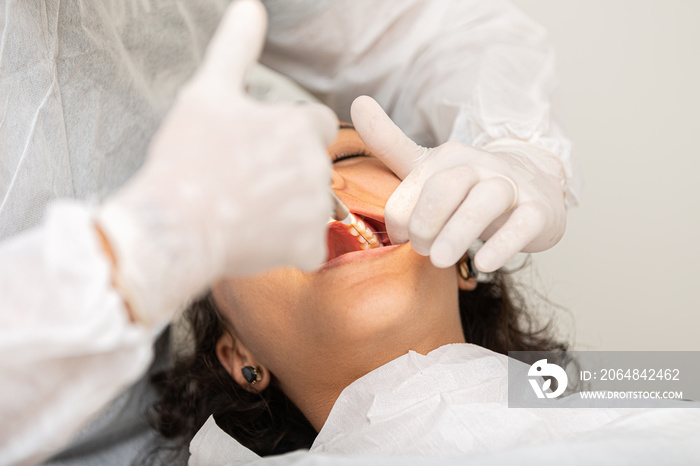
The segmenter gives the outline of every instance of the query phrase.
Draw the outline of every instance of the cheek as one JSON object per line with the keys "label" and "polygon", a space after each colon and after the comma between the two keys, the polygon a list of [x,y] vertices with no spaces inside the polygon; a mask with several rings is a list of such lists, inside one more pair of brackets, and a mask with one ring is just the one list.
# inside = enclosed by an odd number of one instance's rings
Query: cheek
{"label": "cheek", "polygon": [[386,202],[391,196],[396,189],[397,189],[401,182],[392,172],[385,168],[370,177],[372,179],[369,185],[374,188],[375,195],[382,199]]}
{"label": "cheek", "polygon": [[337,173],[343,178],[344,182],[359,191],[366,192],[383,204],[387,201],[402,181],[389,169],[383,163],[376,159],[369,158],[360,163],[350,166],[336,169]]}

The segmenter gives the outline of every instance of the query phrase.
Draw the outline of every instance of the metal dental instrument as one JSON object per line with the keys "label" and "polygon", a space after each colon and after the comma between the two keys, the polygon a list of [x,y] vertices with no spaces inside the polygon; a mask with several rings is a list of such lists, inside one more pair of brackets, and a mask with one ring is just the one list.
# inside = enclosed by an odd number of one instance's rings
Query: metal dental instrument
{"label": "metal dental instrument", "polygon": [[331,197],[333,202],[333,206],[331,219],[352,227],[366,242],[369,246],[371,243],[362,233],[357,225],[357,218],[350,212],[348,207],[343,202],[335,193],[333,190],[330,190]]}

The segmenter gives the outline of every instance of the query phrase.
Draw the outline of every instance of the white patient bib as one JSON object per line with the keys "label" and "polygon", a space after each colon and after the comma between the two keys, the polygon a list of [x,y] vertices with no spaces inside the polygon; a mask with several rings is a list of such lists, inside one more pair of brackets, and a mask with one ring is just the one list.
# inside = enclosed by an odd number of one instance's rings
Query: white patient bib
{"label": "white patient bib", "polygon": [[[570,438],[581,433],[594,430],[625,414],[625,410],[556,408],[546,409],[507,408],[507,375],[508,357],[469,343],[442,346],[427,355],[410,352],[367,374],[350,385],[341,394],[309,452],[323,455],[352,456],[392,456],[453,457],[505,450],[525,445],[537,445]],[[211,417],[190,444],[191,464],[232,464],[250,462],[256,456],[219,429]]]}

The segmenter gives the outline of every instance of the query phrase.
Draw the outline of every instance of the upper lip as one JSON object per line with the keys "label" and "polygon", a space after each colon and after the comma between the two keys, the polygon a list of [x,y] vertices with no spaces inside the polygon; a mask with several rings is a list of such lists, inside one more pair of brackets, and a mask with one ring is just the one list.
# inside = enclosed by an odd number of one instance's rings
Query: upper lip
{"label": "upper lip", "polygon": [[352,196],[348,196],[341,192],[335,193],[340,197],[354,215],[370,219],[385,225],[384,211],[383,207],[370,205]]}
{"label": "upper lip", "polygon": [[385,225],[385,220],[383,216],[380,216],[375,214],[359,211],[351,210],[351,211],[354,215],[359,217],[363,219],[368,219],[371,221],[379,223],[382,225]]}

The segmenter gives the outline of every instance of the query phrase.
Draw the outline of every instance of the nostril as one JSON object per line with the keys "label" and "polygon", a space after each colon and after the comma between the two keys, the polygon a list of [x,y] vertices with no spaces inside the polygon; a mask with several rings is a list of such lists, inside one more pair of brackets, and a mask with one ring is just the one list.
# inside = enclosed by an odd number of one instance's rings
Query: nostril
{"label": "nostril", "polygon": [[334,170],[331,170],[331,189],[336,190],[342,190],[346,188],[346,184],[345,179]]}

